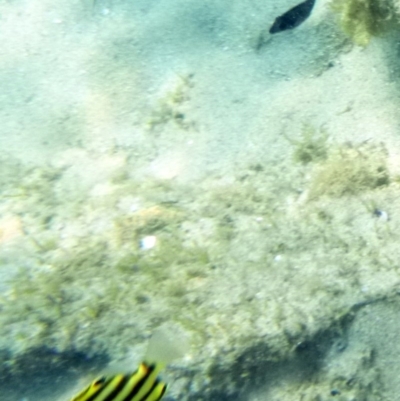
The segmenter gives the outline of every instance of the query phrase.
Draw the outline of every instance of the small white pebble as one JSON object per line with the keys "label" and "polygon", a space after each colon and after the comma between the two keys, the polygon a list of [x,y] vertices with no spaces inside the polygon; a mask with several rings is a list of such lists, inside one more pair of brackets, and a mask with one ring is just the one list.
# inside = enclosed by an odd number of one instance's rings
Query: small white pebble
{"label": "small white pebble", "polygon": [[140,248],[143,250],[148,250],[154,248],[156,244],[157,240],[156,236],[145,236],[147,237],[143,237],[140,241]]}
{"label": "small white pebble", "polygon": [[277,255],[274,257],[274,261],[277,262],[281,261],[282,260],[282,256],[281,255]]}
{"label": "small white pebble", "polygon": [[133,213],[138,211],[139,209],[139,205],[137,204],[133,204],[135,203],[131,204],[129,208],[129,212]]}
{"label": "small white pebble", "polygon": [[385,222],[389,220],[389,216],[388,216],[387,212],[386,212],[382,210],[381,211],[379,218],[381,221],[385,221]]}
{"label": "small white pebble", "polygon": [[379,209],[375,209],[374,212],[374,214],[380,221],[387,222],[389,219],[388,213],[383,210]]}

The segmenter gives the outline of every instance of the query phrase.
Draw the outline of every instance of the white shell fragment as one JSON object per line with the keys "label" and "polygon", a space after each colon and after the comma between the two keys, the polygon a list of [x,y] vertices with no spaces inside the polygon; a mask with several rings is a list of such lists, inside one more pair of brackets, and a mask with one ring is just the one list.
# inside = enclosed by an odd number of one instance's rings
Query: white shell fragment
{"label": "white shell fragment", "polygon": [[381,221],[385,221],[385,222],[389,220],[389,216],[388,216],[387,212],[386,212],[382,210],[381,211],[379,218]]}
{"label": "white shell fragment", "polygon": [[139,244],[141,249],[144,250],[148,250],[154,248],[156,244],[157,240],[156,236],[146,236],[141,239]]}
{"label": "white shell fragment", "polygon": [[388,213],[386,211],[379,209],[375,209],[374,212],[374,214],[380,221],[387,222],[389,219]]}

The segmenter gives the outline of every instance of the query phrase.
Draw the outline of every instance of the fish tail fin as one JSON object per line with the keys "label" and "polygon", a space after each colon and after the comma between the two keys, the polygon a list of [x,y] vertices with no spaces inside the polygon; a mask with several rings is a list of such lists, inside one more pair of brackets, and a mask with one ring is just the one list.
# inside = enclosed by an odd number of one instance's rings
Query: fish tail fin
{"label": "fish tail fin", "polygon": [[159,371],[172,361],[183,357],[189,349],[189,343],[186,335],[175,327],[171,327],[164,325],[155,330],[149,342],[145,357],[145,361],[151,364],[156,363]]}

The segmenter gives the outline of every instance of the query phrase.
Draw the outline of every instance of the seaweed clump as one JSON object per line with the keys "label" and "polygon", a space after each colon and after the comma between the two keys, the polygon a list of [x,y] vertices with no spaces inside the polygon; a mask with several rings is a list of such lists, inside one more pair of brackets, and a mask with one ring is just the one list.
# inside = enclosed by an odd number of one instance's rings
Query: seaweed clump
{"label": "seaweed clump", "polygon": [[304,124],[301,130],[301,135],[300,139],[295,139],[287,138],[294,147],[293,160],[300,163],[305,164],[312,162],[320,161],[326,159],[328,151],[327,150],[327,143],[328,135],[326,131],[322,129],[318,132],[311,124]]}
{"label": "seaweed clump", "polygon": [[314,199],[324,195],[339,197],[347,195],[354,195],[366,191],[375,189],[390,184],[390,178],[387,166],[387,157],[384,149],[365,145],[361,145],[360,147],[342,146],[331,152],[326,161],[317,167],[313,174],[309,194],[309,199]]}
{"label": "seaweed clump", "polygon": [[341,26],[343,30],[357,45],[364,46],[368,45],[372,37],[381,35],[388,30],[394,20],[395,15],[392,4],[389,0],[333,0],[331,4],[332,10],[338,13]]}
{"label": "seaweed clump", "polygon": [[147,123],[147,127],[152,130],[158,126],[162,126],[172,122],[180,128],[186,130],[192,126],[193,122],[189,121],[186,116],[184,104],[190,99],[190,91],[194,86],[193,77],[192,73],[187,75],[178,77],[179,80],[173,84],[172,88],[162,95],[157,104],[152,111]]}

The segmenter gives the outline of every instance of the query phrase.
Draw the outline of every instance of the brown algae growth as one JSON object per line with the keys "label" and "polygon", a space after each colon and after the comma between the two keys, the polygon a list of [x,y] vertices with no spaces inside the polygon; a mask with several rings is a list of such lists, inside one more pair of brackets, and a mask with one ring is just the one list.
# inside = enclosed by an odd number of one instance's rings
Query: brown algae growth
{"label": "brown algae growth", "polygon": [[314,199],[324,195],[334,197],[339,197],[347,195],[354,195],[365,191],[372,190],[388,185],[390,181],[387,163],[387,156],[386,152],[382,147],[378,147],[367,145],[357,147],[349,146],[340,146],[331,150],[327,159],[315,168],[311,175],[311,181],[309,191],[309,199]]}
{"label": "brown algae growth", "polygon": [[388,0],[332,0],[331,5],[332,10],[338,15],[340,25],[343,30],[352,40],[356,44],[362,46],[367,46],[372,37],[378,36],[389,30],[394,24],[396,18],[392,1]]}
{"label": "brown algae growth", "polygon": [[[386,152],[379,146],[368,145],[328,147],[324,135],[307,128],[293,147],[300,146],[298,161],[310,173],[307,181],[298,164],[285,160],[274,165],[248,165],[223,176],[212,176],[192,185],[154,181],[137,182],[122,174],[115,183],[111,177],[110,191],[93,193],[80,188],[80,197],[69,196],[67,204],[60,195],[67,187],[68,169],[60,171],[49,168],[26,171],[22,180],[3,182],[7,193],[19,195],[10,202],[4,201],[2,207],[12,216],[22,209],[21,223],[26,233],[20,240],[17,252],[25,257],[14,261],[16,276],[8,280],[8,291],[3,295],[0,331],[1,347],[9,352],[8,364],[34,347],[49,346],[58,351],[73,349],[89,354],[104,353],[115,359],[124,357],[133,344],[142,344],[155,328],[167,321],[176,322],[195,337],[192,351],[198,371],[189,370],[191,386],[200,392],[211,385],[204,380],[204,373],[212,369],[217,374],[210,376],[213,388],[236,386],[235,372],[239,375],[251,368],[251,358],[238,365],[234,363],[256,343],[260,346],[263,361],[280,361],[291,356],[296,346],[342,318],[353,304],[379,295],[383,288],[392,288],[397,272],[398,219],[392,219],[383,226],[376,225],[376,219],[355,194],[361,193],[382,209],[395,216],[398,211],[388,208],[398,196],[399,189],[390,179],[386,166]],[[156,236],[158,242],[153,249],[140,249],[139,240],[146,235]],[[313,201],[298,205],[299,194],[296,188],[309,188]],[[13,249],[1,248],[1,257],[5,260]],[[178,392],[184,399],[187,392],[184,385]],[[24,188],[29,188],[29,196],[24,196]],[[390,247],[392,258],[386,257]]]}
{"label": "brown algae growth", "polygon": [[326,159],[328,152],[328,146],[327,142],[328,138],[328,133],[323,129],[317,130],[312,124],[304,123],[301,130],[300,138],[296,139],[290,138],[286,136],[286,138],[293,147],[293,161],[303,163],[301,164],[306,164]]}
{"label": "brown algae growth", "polygon": [[308,165],[309,179],[307,184],[307,196],[309,200],[325,196],[336,198],[349,195],[354,195],[388,185],[391,181],[387,163],[387,152],[383,145],[366,142],[358,145],[328,143],[329,136],[326,130],[322,129],[318,130],[310,124],[303,124],[300,134],[298,139],[286,137],[293,149],[292,156],[294,162]]}

